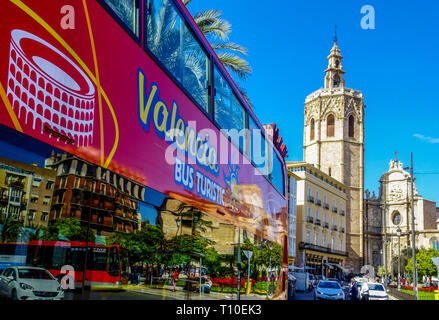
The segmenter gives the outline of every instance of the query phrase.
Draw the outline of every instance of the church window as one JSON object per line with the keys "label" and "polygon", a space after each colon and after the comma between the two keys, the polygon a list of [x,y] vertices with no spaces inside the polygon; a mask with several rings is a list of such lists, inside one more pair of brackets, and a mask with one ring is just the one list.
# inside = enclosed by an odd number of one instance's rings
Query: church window
{"label": "church window", "polygon": [[310,139],[311,141],[314,140],[315,136],[315,123],[314,119],[311,119],[310,135]]}
{"label": "church window", "polygon": [[336,60],[335,67],[338,68],[339,68],[340,62],[339,60]]}
{"label": "church window", "polygon": [[354,137],[354,117],[351,115],[349,118],[349,129],[348,131],[349,137]]}
{"label": "church window", "polygon": [[327,135],[328,137],[332,137],[334,136],[335,122],[334,116],[332,114],[328,116],[327,121]]}
{"label": "church window", "polygon": [[340,78],[337,74],[335,77],[334,75],[333,83],[333,87],[339,87],[340,83]]}
{"label": "church window", "polygon": [[400,226],[401,220],[401,216],[399,212],[397,211],[393,213],[392,221],[394,225],[398,226],[399,224]]}

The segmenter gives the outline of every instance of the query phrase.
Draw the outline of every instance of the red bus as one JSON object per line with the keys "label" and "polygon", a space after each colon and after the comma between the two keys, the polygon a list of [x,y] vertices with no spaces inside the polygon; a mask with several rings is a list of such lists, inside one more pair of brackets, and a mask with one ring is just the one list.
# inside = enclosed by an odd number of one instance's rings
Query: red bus
{"label": "red bus", "polygon": [[[265,279],[269,270],[276,270],[278,282],[270,297],[286,299],[287,267],[287,218],[285,161],[265,133],[260,122],[182,2],[178,0],[112,0],[54,1],[8,0],[1,3],[0,44],[0,218],[12,224],[10,216],[24,228],[36,230],[41,241],[53,230],[58,230],[61,239],[85,241],[82,231],[67,228],[72,220],[79,221],[79,228],[89,228],[95,237],[90,242],[105,243],[132,243],[125,237],[132,236],[143,244],[128,248],[131,261],[141,266],[147,283],[153,283],[157,277],[168,279],[172,269],[180,269],[182,276],[201,263],[208,276],[217,279],[244,276],[247,271],[252,279]],[[245,250],[267,251],[267,261],[255,260],[247,261],[244,255],[236,258],[243,245]],[[19,232],[5,233],[0,242],[15,242],[26,238]],[[193,252],[197,254],[169,254],[168,246],[180,253]],[[192,258],[198,254],[205,259]]]}
{"label": "red bus", "polygon": [[[75,284],[69,288],[81,288],[83,281],[84,260],[86,243],[82,242],[62,241],[37,241],[33,240],[26,243],[0,243],[0,269],[15,266],[28,266],[41,267],[47,269],[52,275],[60,280],[67,274],[71,275]],[[105,246],[89,243],[85,281],[87,286],[112,286],[117,287],[122,284],[126,283],[127,263],[127,256],[125,250],[118,245]]]}

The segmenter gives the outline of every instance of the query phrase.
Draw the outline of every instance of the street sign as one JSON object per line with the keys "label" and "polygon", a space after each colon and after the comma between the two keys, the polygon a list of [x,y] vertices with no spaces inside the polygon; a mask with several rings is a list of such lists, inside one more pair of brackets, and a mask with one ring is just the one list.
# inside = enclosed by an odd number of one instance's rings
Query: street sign
{"label": "street sign", "polygon": [[253,253],[253,251],[247,250],[243,250],[244,253],[247,258],[250,259],[252,257]]}

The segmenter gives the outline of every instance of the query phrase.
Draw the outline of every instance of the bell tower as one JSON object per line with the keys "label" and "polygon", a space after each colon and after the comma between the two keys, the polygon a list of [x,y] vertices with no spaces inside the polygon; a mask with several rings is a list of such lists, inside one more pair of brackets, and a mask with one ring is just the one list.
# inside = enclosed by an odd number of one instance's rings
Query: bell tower
{"label": "bell tower", "polygon": [[348,252],[347,267],[351,267],[358,272],[363,263],[363,204],[364,182],[364,111],[363,96],[361,91],[347,88],[344,77],[345,73],[342,64],[343,57],[337,43],[337,36],[335,36],[333,46],[328,57],[328,66],[325,71],[324,88],[315,91],[306,98],[305,105],[304,141],[303,145],[304,161],[311,164],[344,184],[347,188],[346,229],[347,241],[346,251]]}
{"label": "bell tower", "polygon": [[324,88],[328,89],[339,88],[344,88],[345,84],[344,77],[345,71],[343,70],[342,63],[343,56],[341,55],[340,50],[337,45],[337,35],[334,39],[334,44],[328,57],[328,67],[325,71],[326,74],[324,84]]}

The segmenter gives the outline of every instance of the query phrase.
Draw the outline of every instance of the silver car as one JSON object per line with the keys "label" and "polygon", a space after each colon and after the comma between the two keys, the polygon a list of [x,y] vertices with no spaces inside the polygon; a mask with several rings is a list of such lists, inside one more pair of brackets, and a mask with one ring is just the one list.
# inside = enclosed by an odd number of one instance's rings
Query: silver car
{"label": "silver car", "polygon": [[4,269],[0,276],[0,295],[13,300],[60,300],[64,298],[64,292],[61,287],[59,282],[44,268],[19,266],[17,267],[12,267]]}
{"label": "silver car", "polygon": [[345,299],[345,295],[343,290],[338,282],[334,281],[320,281],[317,286],[314,292],[314,299],[317,300],[343,300]]}

